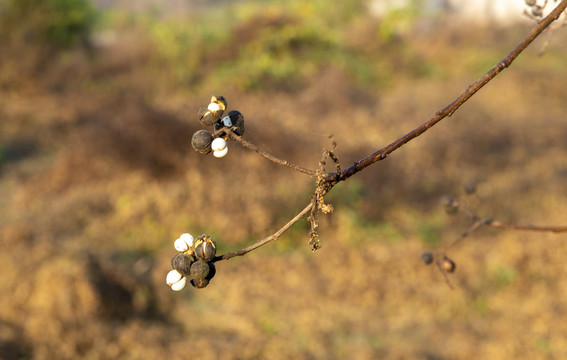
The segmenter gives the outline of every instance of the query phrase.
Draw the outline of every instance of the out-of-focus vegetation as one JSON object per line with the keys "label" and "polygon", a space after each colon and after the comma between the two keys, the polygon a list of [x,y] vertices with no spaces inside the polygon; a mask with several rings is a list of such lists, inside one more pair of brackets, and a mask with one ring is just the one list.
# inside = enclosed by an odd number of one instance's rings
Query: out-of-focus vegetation
{"label": "out-of-focus vegetation", "polygon": [[68,48],[82,41],[86,41],[96,20],[96,12],[89,0],[4,0],[0,4],[0,10],[2,17],[2,31],[3,39],[8,38],[14,42],[29,42],[35,46],[50,45]]}
{"label": "out-of-focus vegetation", "polygon": [[567,157],[565,32],[554,31],[544,56],[537,57],[543,41],[537,41],[519,60],[446,121],[376,165],[333,189],[328,198],[337,212],[321,219],[323,248],[312,255],[307,244],[308,225],[302,221],[281,239],[244,257],[217,264],[217,275],[206,289],[172,293],[165,283],[175,238],[183,232],[212,234],[224,253],[271,234],[307,203],[314,180],[273,164],[232,143],[226,158],[203,157],[190,149],[191,134],[199,128],[196,111],[218,92],[246,116],[246,138],[279,157],[314,169],[333,133],[342,165],[347,166],[423,122],[497,62],[527,31],[526,26],[495,30],[445,27],[443,20],[423,26],[411,8],[381,20],[369,16],[363,1],[345,1],[330,7],[326,1],[240,2],[201,7],[166,17],[158,7],[151,12],[98,11],[85,0],[5,1],[0,2],[0,241],[0,359],[142,359],[199,357],[205,359],[377,359],[561,358],[567,352],[566,327],[561,315],[567,310],[564,258],[567,242],[563,235],[519,233],[482,229],[448,253],[458,263],[452,291],[438,271],[419,262],[420,253],[455,240],[470,224],[465,218],[447,216],[437,202],[442,193],[459,194],[461,185],[473,178],[480,180],[479,193],[468,202],[484,216],[512,223],[565,224]]}

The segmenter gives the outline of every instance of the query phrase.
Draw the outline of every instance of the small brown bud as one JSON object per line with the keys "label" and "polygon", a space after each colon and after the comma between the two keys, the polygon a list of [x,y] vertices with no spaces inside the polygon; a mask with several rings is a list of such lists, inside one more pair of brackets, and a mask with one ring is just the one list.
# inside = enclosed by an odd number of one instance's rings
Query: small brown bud
{"label": "small brown bud", "polygon": [[198,258],[203,260],[207,262],[211,260],[215,257],[216,253],[216,242],[211,236],[207,235],[202,235],[196,239],[193,244],[192,248],[197,257]]}
{"label": "small brown bud", "polygon": [[446,272],[451,273],[455,271],[456,267],[456,263],[447,257],[444,257],[443,261],[442,262],[442,267]]}
{"label": "small brown bud", "polygon": [[211,133],[206,130],[199,130],[193,134],[191,142],[192,147],[198,152],[204,156],[212,151],[211,146],[212,140],[213,142],[213,137]]}
{"label": "small brown bud", "polygon": [[433,261],[434,257],[432,253],[428,252],[424,252],[420,257],[423,262],[427,265],[430,265]]}

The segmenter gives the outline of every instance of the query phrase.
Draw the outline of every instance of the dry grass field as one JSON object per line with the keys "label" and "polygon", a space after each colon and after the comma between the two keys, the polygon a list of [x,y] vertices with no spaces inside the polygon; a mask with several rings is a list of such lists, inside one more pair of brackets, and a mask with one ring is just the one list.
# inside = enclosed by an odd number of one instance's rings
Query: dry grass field
{"label": "dry grass field", "polygon": [[[437,29],[382,36],[376,20],[355,9],[326,40],[304,24],[315,15],[303,8],[288,10],[240,8],[237,22],[224,24],[227,33],[199,30],[200,41],[190,40],[183,50],[167,42],[171,24],[116,16],[107,22],[115,26],[114,40],[88,51],[79,45],[58,51],[4,36],[0,60],[0,354],[0,359],[541,359],[560,359],[567,356],[567,235],[519,232],[482,228],[446,252],[458,264],[449,287],[440,271],[419,261],[421,252],[444,248],[472,224],[463,214],[447,216],[438,202],[442,194],[462,195],[462,186],[472,179],[478,181],[478,193],[467,198],[470,207],[485,217],[518,224],[567,225],[567,34],[563,28],[551,34],[544,56],[537,56],[545,40],[539,39],[517,61],[451,117],[380,162],[334,188],[327,198],[336,213],[320,217],[322,249],[312,254],[307,244],[309,225],[304,219],[278,240],[245,256],[217,263],[217,274],[206,289],[172,292],[165,283],[175,240],[182,232],[213,235],[223,253],[243,247],[276,231],[307,204],[315,182],[309,177],[278,166],[231,142],[225,159],[199,155],[190,148],[191,135],[201,127],[196,113],[217,92],[246,117],[246,139],[279,157],[309,168],[315,168],[333,133],[342,167],[347,167],[427,120],[508,53],[529,29],[455,31]],[[254,51],[275,48],[275,57],[260,61]]]}

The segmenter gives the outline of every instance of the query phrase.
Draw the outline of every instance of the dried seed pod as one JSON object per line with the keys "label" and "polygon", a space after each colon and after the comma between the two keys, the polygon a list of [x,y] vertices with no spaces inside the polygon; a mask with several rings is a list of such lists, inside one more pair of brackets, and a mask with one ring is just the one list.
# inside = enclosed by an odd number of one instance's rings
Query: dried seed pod
{"label": "dried seed pod", "polygon": [[209,283],[209,280],[205,278],[206,279],[192,279],[190,282],[193,287],[198,288],[202,288],[206,287]]}
{"label": "dried seed pod", "polygon": [[433,261],[434,260],[434,256],[432,253],[428,252],[424,252],[420,257],[420,258],[426,265],[430,265]]}
{"label": "dried seed pod", "polygon": [[186,253],[177,253],[172,257],[171,262],[172,268],[176,270],[182,274],[187,276],[190,275],[190,271],[191,265],[195,262],[195,258],[192,256]]}
{"label": "dried seed pod", "polygon": [[209,104],[210,107],[212,103],[213,104],[217,104],[222,111],[226,110],[227,106],[227,100],[221,95],[213,95],[211,98],[211,104]]}
{"label": "dried seed pod", "polygon": [[442,262],[442,267],[446,272],[451,273],[455,271],[456,267],[456,265],[454,261],[447,257],[444,257],[443,261]]}
{"label": "dried seed pod", "polygon": [[198,152],[204,156],[212,151],[211,146],[212,141],[213,143],[213,137],[211,133],[206,130],[199,130],[193,134],[191,142],[192,147]]}
{"label": "dried seed pod", "polygon": [[192,249],[197,257],[198,258],[206,262],[210,261],[215,257],[216,253],[216,242],[211,236],[207,235],[201,235],[194,241]]}
{"label": "dried seed pod", "polygon": [[207,277],[210,271],[210,268],[208,263],[202,260],[198,260],[192,264],[190,268],[190,275],[192,279],[203,279]]}
{"label": "dried seed pod", "polygon": [[199,111],[199,117],[200,123],[204,126],[211,126],[220,119],[227,107],[227,101],[223,96],[219,95],[214,95],[211,97],[211,101],[207,108],[201,108]]}
{"label": "dried seed pod", "polygon": [[236,134],[240,136],[244,134],[245,129],[244,124],[244,117],[238,110],[233,110],[228,113],[228,115],[224,117],[215,123],[214,127],[215,131],[221,130],[223,128],[228,128],[232,130]]}

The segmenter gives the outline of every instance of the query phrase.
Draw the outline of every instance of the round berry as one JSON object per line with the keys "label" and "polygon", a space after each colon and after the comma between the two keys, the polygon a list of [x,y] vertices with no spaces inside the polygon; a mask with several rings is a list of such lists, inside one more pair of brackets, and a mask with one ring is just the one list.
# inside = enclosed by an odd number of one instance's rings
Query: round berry
{"label": "round berry", "polygon": [[190,275],[192,279],[204,279],[209,275],[210,269],[209,264],[206,262],[202,260],[198,260],[192,264],[190,268]]}
{"label": "round berry", "polygon": [[212,141],[213,143],[213,137],[211,133],[206,130],[200,130],[195,132],[192,137],[191,144],[194,149],[201,154],[206,155],[212,151],[211,146]]}
{"label": "round berry", "polygon": [[[231,110],[228,115],[217,121],[214,125],[214,130],[217,131],[223,128],[228,128],[232,130],[236,134],[240,136],[244,135],[244,117],[240,112],[236,110]],[[223,132],[221,135],[225,134]]]}
{"label": "round berry", "polygon": [[217,158],[221,158],[227,155],[228,151],[228,149],[227,147],[222,150],[213,152],[213,156]]}
{"label": "round berry", "polygon": [[214,239],[208,235],[202,235],[197,238],[193,245],[193,250],[196,256],[200,259],[206,262],[211,261],[215,257],[216,253],[216,243]]}
{"label": "round berry", "polygon": [[192,279],[190,282],[193,287],[198,288],[204,288],[209,284],[209,280],[207,279]]}
{"label": "round berry", "polygon": [[166,277],[166,282],[174,291],[178,291],[182,290],[185,287],[187,279],[180,273],[176,270],[172,270],[170,271],[169,271]]}
{"label": "round berry", "polygon": [[225,140],[221,137],[214,139],[211,144],[211,149],[214,151],[221,151],[227,148],[227,145],[226,140]]}
{"label": "round berry", "polygon": [[188,254],[184,253],[177,253],[172,257],[171,262],[172,268],[184,275],[189,275],[190,273],[190,268],[192,264],[195,260],[193,257]]}
{"label": "round berry", "polygon": [[434,257],[432,253],[428,252],[424,252],[420,257],[423,262],[427,265],[430,265],[433,261]]}
{"label": "round berry", "polygon": [[442,262],[442,267],[446,272],[451,273],[455,271],[456,267],[456,263],[447,257],[444,257],[443,261]]}

